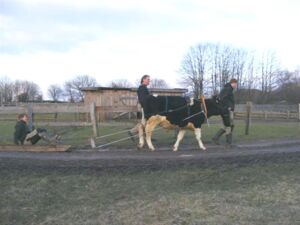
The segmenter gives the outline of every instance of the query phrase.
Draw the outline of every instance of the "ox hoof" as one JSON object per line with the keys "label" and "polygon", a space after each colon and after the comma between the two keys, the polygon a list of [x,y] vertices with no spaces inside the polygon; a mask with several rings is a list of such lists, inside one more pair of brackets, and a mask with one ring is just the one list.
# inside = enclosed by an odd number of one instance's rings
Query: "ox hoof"
{"label": "ox hoof", "polygon": [[141,145],[137,145],[137,150],[142,150],[143,146]]}
{"label": "ox hoof", "polygon": [[206,151],[208,149],[204,147],[205,148],[200,148],[204,151]]}
{"label": "ox hoof", "polygon": [[173,147],[173,151],[176,152],[178,151],[178,148]]}
{"label": "ox hoof", "polygon": [[155,151],[155,148],[150,148],[150,151]]}

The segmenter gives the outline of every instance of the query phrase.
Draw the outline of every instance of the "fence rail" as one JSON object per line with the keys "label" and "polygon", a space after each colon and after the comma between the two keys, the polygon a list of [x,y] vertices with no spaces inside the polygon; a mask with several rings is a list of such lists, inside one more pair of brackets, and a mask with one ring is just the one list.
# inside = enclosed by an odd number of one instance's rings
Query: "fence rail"
{"label": "fence rail", "polygon": [[[251,115],[252,119],[259,119],[263,120],[274,119],[287,119],[287,120],[291,119],[298,120],[299,118],[299,113],[292,112],[286,111],[288,112],[252,112]],[[234,114],[236,119],[243,119],[247,117],[246,112],[235,112]]]}
{"label": "fence rail", "polygon": [[0,109],[0,114],[12,114],[27,113],[29,108],[31,108],[32,109],[34,113],[82,113],[89,112],[89,106],[83,104],[69,103],[67,104],[63,103],[41,104],[26,104],[18,106],[1,106]]}
{"label": "fence rail", "polygon": [[[90,105],[86,105],[82,103],[31,103],[15,106],[0,106],[0,115],[14,115],[22,113],[26,113],[31,112],[35,114],[51,114],[72,113],[74,114],[85,113],[89,114],[91,112]],[[300,105],[259,105],[251,104],[251,114],[252,118],[257,119],[300,119]],[[122,113],[137,112],[138,108],[135,106],[95,106],[96,114],[99,112],[116,113]],[[235,110],[235,118],[241,119],[246,117],[246,104],[237,104]],[[89,115],[85,122],[89,124]],[[56,122],[53,118],[52,122]]]}
{"label": "fence rail", "polygon": [[[98,125],[96,116],[95,112],[96,108],[94,103],[89,106],[82,104],[69,104],[71,103],[65,104],[55,103],[49,104],[27,104],[16,106],[0,106],[0,115],[14,114],[27,113],[29,116],[29,122],[28,127],[32,128],[34,120],[34,114],[54,114],[54,121],[47,121],[46,124],[54,126],[57,125],[63,126],[64,125],[74,126],[75,125],[92,125],[93,129],[94,136],[98,136],[99,131],[98,130]],[[75,122],[57,122],[56,119],[58,113],[72,113],[76,114],[83,113],[89,114],[91,123],[87,123]]]}
{"label": "fence rail", "polygon": [[[120,116],[125,113],[138,112],[138,106],[95,106],[95,104],[87,105],[83,103],[29,103],[16,106],[0,106],[0,121],[2,116],[3,115],[14,115],[22,113],[26,113],[29,114],[31,119],[34,119],[34,115],[39,114],[54,114],[53,120],[49,119],[44,119],[44,121],[39,121],[39,123],[45,123],[52,126],[67,125],[75,125],[92,126],[95,137],[98,135],[98,124],[99,114],[104,113],[121,113]],[[250,126],[251,119],[266,120],[276,119],[283,120],[296,120],[300,121],[300,105],[256,105],[251,103],[249,104],[240,104],[236,105],[235,116],[236,119],[245,119]],[[58,114],[62,114],[64,113],[73,113],[75,121],[57,121]],[[85,114],[84,121],[78,119],[81,113]],[[31,125],[34,121],[30,121]],[[119,118],[116,116],[112,118]]]}

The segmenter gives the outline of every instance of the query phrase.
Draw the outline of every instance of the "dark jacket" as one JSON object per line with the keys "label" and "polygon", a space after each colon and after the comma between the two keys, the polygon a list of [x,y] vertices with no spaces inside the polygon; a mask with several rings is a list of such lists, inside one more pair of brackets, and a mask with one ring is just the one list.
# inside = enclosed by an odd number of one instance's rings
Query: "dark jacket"
{"label": "dark jacket", "polygon": [[229,110],[234,111],[235,103],[233,92],[233,89],[230,83],[227,83],[221,91],[219,95],[219,98],[222,108],[225,110],[231,109]]}
{"label": "dark jacket", "polygon": [[19,145],[23,145],[27,134],[30,133],[29,127],[27,125],[25,121],[21,120],[17,122],[15,126],[14,141],[15,144]]}
{"label": "dark jacket", "polygon": [[143,108],[144,108],[144,104],[145,100],[149,95],[150,97],[150,93],[147,87],[148,86],[142,85],[140,85],[137,91],[138,96],[138,100],[142,107]]}

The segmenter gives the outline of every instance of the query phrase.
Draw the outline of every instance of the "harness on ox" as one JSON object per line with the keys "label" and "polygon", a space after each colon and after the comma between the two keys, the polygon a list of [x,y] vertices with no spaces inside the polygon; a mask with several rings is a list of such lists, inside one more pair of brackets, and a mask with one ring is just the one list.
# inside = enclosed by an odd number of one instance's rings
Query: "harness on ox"
{"label": "harness on ox", "polygon": [[[190,105],[185,98],[177,96],[150,96],[144,103],[144,109],[145,117],[147,120],[144,132],[146,135],[146,141],[150,150],[154,150],[155,149],[151,141],[152,132],[158,124],[159,125],[167,129],[173,129],[177,126],[180,128],[177,137],[177,139],[173,147],[173,151],[177,151],[180,142],[184,136],[187,129],[192,130],[199,145],[200,149],[206,149],[202,142],[201,137],[201,125],[204,123],[208,116],[207,107],[206,109],[205,99],[193,101]],[[139,143],[138,148],[142,148],[144,144],[143,129],[139,129],[140,139]]]}
{"label": "harness on ox", "polygon": [[[190,107],[188,107],[188,117],[187,117],[182,120],[187,120],[199,114],[202,114],[203,113],[206,119],[208,126],[209,126],[208,114],[206,105],[204,96],[202,95],[201,97],[200,106],[202,110],[201,111],[196,113],[192,115],[190,115]],[[197,99],[196,101],[198,101]]]}
{"label": "harness on ox", "polygon": [[[183,125],[188,123],[191,119],[200,114],[204,116],[200,117],[201,121],[201,125],[206,118],[209,126],[208,117],[215,115],[222,115],[222,111],[220,107],[215,98],[205,100],[203,95],[200,100],[191,99],[192,101],[190,102],[185,98],[177,96],[159,96],[157,97],[151,96],[151,99],[147,101],[149,103],[145,105],[145,111],[147,115],[145,115],[149,122],[146,127],[140,123],[138,127],[138,132],[135,136],[139,135],[139,143],[138,148],[142,148],[144,144],[144,134],[146,134],[146,138],[148,146],[151,150],[155,150],[151,142],[151,137],[152,131],[159,129],[165,128],[170,129],[164,125],[172,125],[170,122],[165,120],[173,116],[178,114],[186,116],[181,118],[185,123],[183,124],[180,120],[176,120],[182,123],[181,124],[177,123],[180,128],[177,137],[176,143],[174,144],[173,151],[177,151],[179,144],[183,137],[186,129],[189,129],[194,131],[197,140],[201,149],[205,150],[205,146],[203,144],[201,140],[201,131],[200,127],[191,126],[191,124],[183,129]],[[98,146],[98,148],[129,139],[127,137],[122,139],[118,140]],[[121,133],[130,131],[131,130],[127,130],[105,135],[97,138],[101,138],[111,136]],[[155,129],[155,126],[159,124],[162,126],[159,128]],[[170,128],[175,128],[174,125]]]}
{"label": "harness on ox", "polygon": [[[190,121],[197,127],[201,127],[204,121],[204,117],[207,118],[207,112],[205,102],[204,103],[200,101],[200,104],[189,104],[186,98],[178,96],[159,96],[155,97],[150,95],[144,105],[144,109],[145,117],[148,120],[150,117],[155,115],[166,116],[167,120],[172,124],[181,127],[185,127]],[[204,116],[199,116],[200,114],[204,114]],[[203,105],[205,105],[203,110]],[[198,101],[200,100],[195,100]]]}
{"label": "harness on ox", "polygon": [[[138,148],[142,148],[144,144],[144,134],[146,134],[147,143],[150,149],[155,150],[151,142],[151,137],[152,131],[159,129],[166,128],[168,129],[176,127],[172,126],[169,128],[164,125],[175,125],[170,123],[170,121],[165,121],[173,117],[171,116],[176,116],[178,114],[186,116],[182,117],[180,121],[177,117],[177,124],[180,128],[177,136],[177,140],[173,147],[173,151],[177,151],[179,144],[183,137],[186,130],[187,129],[194,131],[197,140],[201,149],[205,150],[205,146],[203,144],[201,140],[201,131],[200,127],[192,126],[194,121],[200,119],[202,124],[209,116],[214,115],[220,115],[220,111],[214,98],[205,100],[203,96],[198,100],[191,99],[191,101],[188,101],[189,99],[177,96],[159,96],[157,97],[151,96],[151,99],[147,101],[149,103],[145,105],[145,111],[147,115],[145,115],[149,122],[146,127],[140,123],[138,127],[138,134],[134,135],[139,137],[139,143]],[[115,143],[129,139],[127,138],[123,138],[121,139],[97,146],[99,148]],[[126,130],[106,135],[96,138],[99,139],[105,137],[127,132],[131,130]],[[200,114],[204,115],[196,118],[192,121],[190,120]],[[162,126],[159,128],[155,129],[155,126],[159,124]],[[184,127],[184,124],[190,123],[188,122],[192,122],[186,127]]]}

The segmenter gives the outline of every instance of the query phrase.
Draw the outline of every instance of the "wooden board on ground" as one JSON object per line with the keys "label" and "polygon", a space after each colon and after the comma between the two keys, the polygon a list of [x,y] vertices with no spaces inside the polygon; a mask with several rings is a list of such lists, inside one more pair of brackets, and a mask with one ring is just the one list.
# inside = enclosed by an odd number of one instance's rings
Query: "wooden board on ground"
{"label": "wooden board on ground", "polygon": [[0,151],[13,151],[32,152],[61,152],[66,151],[72,146],[70,145],[25,145],[21,146],[15,145],[0,145]]}

